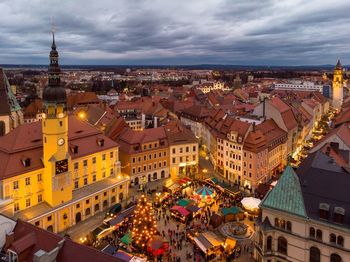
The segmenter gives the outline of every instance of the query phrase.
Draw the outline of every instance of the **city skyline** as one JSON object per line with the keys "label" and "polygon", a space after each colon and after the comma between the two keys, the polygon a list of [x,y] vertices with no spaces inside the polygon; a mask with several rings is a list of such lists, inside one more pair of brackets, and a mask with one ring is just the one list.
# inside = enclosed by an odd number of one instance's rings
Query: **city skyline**
{"label": "city skyline", "polygon": [[333,64],[339,57],[345,65],[350,63],[350,52],[348,46],[350,40],[346,26],[350,19],[347,15],[350,5],[349,1],[311,1],[304,3],[297,1],[271,1],[267,2],[253,1],[247,3],[243,1],[204,1],[178,2],[162,1],[151,2],[145,1],[105,1],[98,3],[86,1],[63,2],[53,8],[51,2],[32,1],[26,4],[22,1],[3,1],[0,5],[2,10],[6,10],[0,19],[2,26],[0,30],[0,64],[47,64],[47,47],[51,40],[50,31],[52,17],[56,17],[57,39],[62,64],[97,65],[187,65],[205,64],[293,66]]}

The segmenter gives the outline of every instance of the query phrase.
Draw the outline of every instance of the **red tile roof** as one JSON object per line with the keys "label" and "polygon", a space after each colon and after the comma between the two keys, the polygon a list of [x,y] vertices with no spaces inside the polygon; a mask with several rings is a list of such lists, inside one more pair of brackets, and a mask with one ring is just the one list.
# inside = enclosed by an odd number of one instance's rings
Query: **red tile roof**
{"label": "red tile roof", "polygon": [[92,248],[78,244],[67,238],[64,238],[56,234],[44,230],[22,220],[18,220],[14,229],[13,230],[13,242],[11,243],[9,239],[5,246],[10,249],[19,253],[19,261],[32,262],[34,254],[41,249],[46,252],[50,252],[57,247],[62,240],[63,244],[59,251],[55,261],[59,262],[82,261],[111,262],[119,262],[122,260]]}
{"label": "red tile roof", "polygon": [[[41,128],[42,122],[35,122],[33,123],[21,125],[4,136],[0,137],[0,162],[2,163],[0,166],[0,179],[6,178],[36,170],[44,167],[41,159],[43,155],[42,136]],[[104,135],[97,129],[85,122],[80,120],[74,116],[70,116],[68,119],[68,141],[69,145],[76,145],[79,147],[77,155],[70,152],[72,159],[86,155],[109,149],[118,146],[118,144]],[[21,160],[25,158],[31,158],[31,165],[28,167],[24,167]],[[104,146],[102,147],[98,146],[96,139],[100,138],[104,138]]]}

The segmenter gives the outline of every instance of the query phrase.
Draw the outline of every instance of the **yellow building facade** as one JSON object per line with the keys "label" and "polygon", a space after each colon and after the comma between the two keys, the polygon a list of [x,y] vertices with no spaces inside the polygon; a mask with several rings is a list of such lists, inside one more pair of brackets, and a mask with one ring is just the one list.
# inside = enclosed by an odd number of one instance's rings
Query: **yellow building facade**
{"label": "yellow building facade", "polygon": [[58,65],[58,56],[54,39],[50,54],[49,83],[43,93],[44,105],[43,121],[22,125],[0,139],[0,160],[3,164],[0,168],[0,212],[12,217],[25,220],[45,229],[55,232],[61,232],[73,225],[113,205],[126,199],[128,195],[129,177],[121,174],[119,158],[119,145],[105,136],[98,130],[74,116],[68,116],[66,109],[66,92],[60,85],[60,69]]}

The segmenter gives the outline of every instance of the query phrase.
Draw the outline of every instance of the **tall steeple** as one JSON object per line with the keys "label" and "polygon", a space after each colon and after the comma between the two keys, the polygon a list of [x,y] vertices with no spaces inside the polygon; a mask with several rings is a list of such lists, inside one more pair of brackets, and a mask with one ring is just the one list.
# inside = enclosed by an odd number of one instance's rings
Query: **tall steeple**
{"label": "tall steeple", "polygon": [[339,59],[338,59],[337,63],[334,69],[333,79],[332,88],[333,97],[332,98],[332,105],[335,109],[340,110],[343,103],[343,84],[344,86],[343,79],[343,69]]}
{"label": "tall steeple", "polygon": [[55,39],[55,30],[53,27],[52,32],[52,42],[50,54],[49,56],[50,60],[50,64],[48,70],[48,85],[45,89],[43,93],[43,98],[44,102],[49,103],[67,104],[66,103],[66,94],[65,90],[61,86],[60,76],[61,72],[60,67],[58,61],[59,56],[58,53],[56,46]]}

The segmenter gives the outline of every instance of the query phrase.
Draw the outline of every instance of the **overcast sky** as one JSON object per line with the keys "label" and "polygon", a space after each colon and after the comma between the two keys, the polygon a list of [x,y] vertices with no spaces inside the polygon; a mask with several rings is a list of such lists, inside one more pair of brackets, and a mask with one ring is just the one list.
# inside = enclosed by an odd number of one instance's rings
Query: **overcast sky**
{"label": "overcast sky", "polygon": [[55,16],[56,32],[56,41],[59,51],[61,64],[199,64],[205,63],[218,64],[253,65],[302,65],[335,64],[338,57],[345,64],[350,64],[350,0],[222,0],[62,0],[0,0],[0,64],[47,64],[51,41],[51,17]]}

